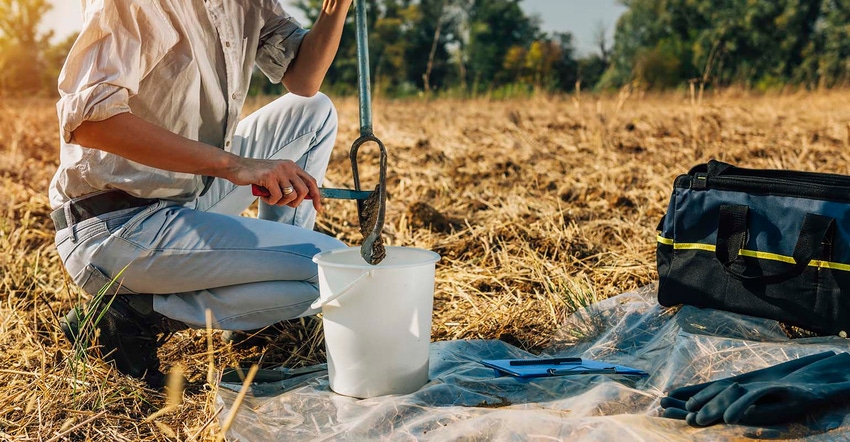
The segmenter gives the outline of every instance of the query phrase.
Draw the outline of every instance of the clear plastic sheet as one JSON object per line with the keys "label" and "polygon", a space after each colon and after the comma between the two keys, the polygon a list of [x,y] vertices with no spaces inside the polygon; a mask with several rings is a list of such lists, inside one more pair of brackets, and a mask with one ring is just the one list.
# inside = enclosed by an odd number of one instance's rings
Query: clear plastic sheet
{"label": "clear plastic sheet", "polygon": [[[659,400],[668,389],[728,377],[827,350],[848,351],[848,340],[834,337],[789,340],[775,321],[698,308],[665,309],[657,304],[653,285],[597,303],[570,316],[555,336],[547,355],[581,357],[639,368],[651,374],[643,378],[603,375],[562,376],[521,380],[500,375],[478,363],[482,359],[537,357],[500,341],[473,340],[436,342],[431,345],[430,382],[414,394],[389,396],[361,400],[334,394],[328,387],[327,372],[313,373],[274,383],[254,384],[236,415],[227,437],[241,441],[360,440],[508,441],[523,440],[655,440],[802,439],[816,441],[850,440],[850,407],[820,411],[801,421],[781,426],[761,428],[722,424],[703,428],[691,428],[683,421],[660,418]],[[224,407],[220,418],[226,419],[241,385],[222,383],[217,400]]]}

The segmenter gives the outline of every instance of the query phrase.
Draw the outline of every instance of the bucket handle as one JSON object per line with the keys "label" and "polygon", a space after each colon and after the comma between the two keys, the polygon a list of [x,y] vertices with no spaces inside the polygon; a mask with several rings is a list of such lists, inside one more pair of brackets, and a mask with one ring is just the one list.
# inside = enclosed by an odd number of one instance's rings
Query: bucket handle
{"label": "bucket handle", "polygon": [[320,298],[313,302],[310,307],[313,309],[319,309],[342,296],[352,289],[354,286],[367,276],[372,277],[374,270],[370,270],[365,272],[364,272],[343,288],[337,292],[332,294],[326,298]]}

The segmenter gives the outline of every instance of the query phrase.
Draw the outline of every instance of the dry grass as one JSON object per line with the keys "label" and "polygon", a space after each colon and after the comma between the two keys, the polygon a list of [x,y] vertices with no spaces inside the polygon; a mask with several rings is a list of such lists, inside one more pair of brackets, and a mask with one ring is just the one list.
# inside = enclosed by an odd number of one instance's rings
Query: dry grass
{"label": "dry grass", "polygon": [[[485,101],[382,102],[375,103],[375,132],[389,148],[387,244],[432,248],[444,257],[438,265],[433,337],[438,340],[469,338],[502,339],[531,350],[543,349],[563,319],[577,307],[648,283],[655,278],[654,249],[655,227],[665,209],[674,176],[712,157],[749,167],[767,167],[850,173],[850,91],[761,96],[727,92],[696,100],[685,94],[652,96],[624,93],[608,97],[548,98],[500,102]],[[293,366],[313,364],[323,359],[321,332],[314,323],[291,323],[273,343],[239,350],[221,343],[216,332],[195,331],[174,336],[160,353],[167,367],[182,366],[190,382],[181,399],[150,391],[95,358],[73,361],[73,353],[57,328],[57,318],[84,296],[67,280],[53,247],[46,192],[57,158],[57,130],[52,101],[35,99],[0,103],[0,230],[0,440],[214,440],[219,434],[214,385],[208,378],[210,363],[216,372],[242,361]],[[339,101],[342,126],[328,179],[335,185],[350,185],[349,144],[358,134],[356,100]],[[360,242],[353,203],[330,200],[318,227],[352,244]],[[377,154],[361,148],[363,183],[374,183]]]}

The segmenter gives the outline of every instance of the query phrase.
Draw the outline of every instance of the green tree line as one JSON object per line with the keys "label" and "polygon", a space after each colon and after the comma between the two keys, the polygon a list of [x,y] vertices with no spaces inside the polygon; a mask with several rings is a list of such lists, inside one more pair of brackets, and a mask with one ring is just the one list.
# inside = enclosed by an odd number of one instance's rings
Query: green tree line
{"label": "green tree line", "polygon": [[[850,0],[619,0],[627,8],[617,22],[613,43],[609,45],[603,28],[595,34],[595,52],[578,55],[572,34],[543,32],[538,18],[524,13],[521,0],[365,0],[368,16],[369,53],[374,95],[397,96],[432,94],[463,96],[525,94],[533,91],[568,92],[577,89],[608,89],[631,85],[646,89],[681,87],[692,81],[719,87],[734,85],[758,89],[792,86],[814,88],[845,86],[850,82]],[[56,77],[75,36],[54,43],[51,31],[39,31],[40,21],[51,5],[45,0],[0,0],[0,94],[55,94]],[[357,84],[356,49],[353,14],[347,22],[340,49],[323,88],[334,93],[354,93]],[[322,0],[297,0],[295,5],[311,23],[317,18]],[[252,83],[252,93],[281,93],[281,85],[271,85],[258,74]]]}
{"label": "green tree line", "polygon": [[[510,87],[523,89],[572,90],[579,77],[579,67],[572,36],[568,33],[550,34],[541,31],[539,20],[524,13],[520,0],[365,0],[367,11],[367,28],[371,75],[376,93],[396,96],[433,92],[444,93],[477,94]],[[355,24],[352,15],[347,22],[339,51],[327,78],[326,86],[337,92],[352,92],[357,86]],[[317,18],[323,0],[297,0],[296,6],[311,23]],[[594,84],[605,67],[597,66]],[[256,85],[272,92],[275,86]]]}
{"label": "green tree line", "polygon": [[850,79],[850,0],[620,0],[628,9],[618,21],[613,49],[612,64],[601,80],[600,86],[615,86],[635,81],[647,88],[665,88],[679,85],[687,81],[698,81],[720,86],[739,85],[750,88],[763,89],[792,85],[809,88],[845,86]]}

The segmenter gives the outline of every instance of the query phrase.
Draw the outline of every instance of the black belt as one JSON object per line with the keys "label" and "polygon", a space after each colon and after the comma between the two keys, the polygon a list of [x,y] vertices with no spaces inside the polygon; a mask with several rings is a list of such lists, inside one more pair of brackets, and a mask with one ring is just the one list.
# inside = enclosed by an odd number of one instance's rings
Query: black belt
{"label": "black belt", "polygon": [[66,203],[69,207],[70,215],[72,219],[67,219],[66,215],[65,206],[61,207],[50,214],[57,231],[61,230],[71,225],[96,216],[115,211],[145,206],[153,204],[160,200],[154,199],[138,198],[119,190],[111,190],[109,191],[96,193],[76,199]]}

